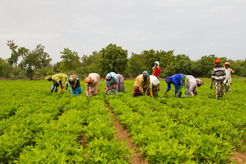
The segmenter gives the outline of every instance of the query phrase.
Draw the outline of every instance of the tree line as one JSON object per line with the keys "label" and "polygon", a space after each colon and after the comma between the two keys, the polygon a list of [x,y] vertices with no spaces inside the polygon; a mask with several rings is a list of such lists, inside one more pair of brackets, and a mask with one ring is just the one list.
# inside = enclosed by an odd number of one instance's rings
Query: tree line
{"label": "tree line", "polygon": [[[214,66],[214,60],[217,58],[214,54],[202,56],[199,60],[193,61],[185,54],[174,55],[174,50],[167,51],[161,50],[147,50],[143,51],[139,54],[132,53],[130,57],[128,57],[128,51],[114,44],[109,44],[107,47],[103,48],[99,51],[95,51],[90,55],[84,55],[80,57],[77,52],[65,47],[61,53],[61,61],[51,65],[51,59],[49,55],[45,50],[44,46],[39,43],[34,50],[30,50],[24,47],[20,47],[15,44],[13,40],[8,40],[7,45],[11,51],[10,57],[5,60],[0,57],[0,77],[15,79],[42,79],[47,75],[63,72],[67,74],[77,74],[79,77],[84,78],[90,73],[99,73],[102,78],[109,72],[116,72],[121,74],[125,77],[134,78],[145,70],[147,70],[150,74],[155,61],[159,61],[161,69],[160,77],[164,77],[179,73],[188,74],[197,77],[210,77],[212,69]],[[222,64],[227,61],[231,63],[231,68],[235,71],[235,75],[239,76],[246,77],[246,60],[237,60],[235,61],[222,56],[221,61]]]}

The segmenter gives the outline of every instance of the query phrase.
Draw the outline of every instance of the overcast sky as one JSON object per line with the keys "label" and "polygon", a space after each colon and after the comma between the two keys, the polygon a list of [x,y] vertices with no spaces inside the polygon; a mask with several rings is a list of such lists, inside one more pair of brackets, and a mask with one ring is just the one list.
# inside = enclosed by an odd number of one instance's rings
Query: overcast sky
{"label": "overcast sky", "polygon": [[239,59],[243,60],[246,59],[246,0],[1,0],[0,5],[0,57],[5,59],[10,57],[11,52],[6,44],[8,40],[13,40],[19,46],[23,46],[31,50],[35,48],[37,44],[42,44],[52,59],[52,64],[60,60],[61,52],[65,47],[78,52],[80,57],[85,54],[90,55],[94,51],[99,51],[111,43],[116,44],[127,50],[130,57],[132,52],[136,53],[140,53],[144,50],[154,49],[155,50],[174,50],[174,54],[184,54],[189,55],[190,59],[196,60],[205,55],[214,54],[219,57],[225,57],[235,60]]}

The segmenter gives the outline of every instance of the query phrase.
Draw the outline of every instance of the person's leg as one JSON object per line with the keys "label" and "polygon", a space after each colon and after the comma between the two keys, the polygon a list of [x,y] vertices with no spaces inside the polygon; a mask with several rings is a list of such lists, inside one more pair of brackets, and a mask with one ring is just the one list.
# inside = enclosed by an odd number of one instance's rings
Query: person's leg
{"label": "person's leg", "polygon": [[82,91],[81,86],[80,86],[76,88],[76,94],[74,95],[77,95],[81,93],[82,93]]}
{"label": "person's leg", "polygon": [[74,89],[70,88],[71,94],[73,94],[74,96],[73,90]]}
{"label": "person's leg", "polygon": [[219,99],[219,86],[217,81],[214,82],[215,94],[215,98],[218,99]]}
{"label": "person's leg", "polygon": [[219,81],[219,96],[222,97],[224,93],[223,91],[224,91],[223,87],[223,83],[220,83]]}
{"label": "person's leg", "polygon": [[133,97],[137,97],[139,95],[139,91],[140,92],[138,87],[134,87],[133,96]]}

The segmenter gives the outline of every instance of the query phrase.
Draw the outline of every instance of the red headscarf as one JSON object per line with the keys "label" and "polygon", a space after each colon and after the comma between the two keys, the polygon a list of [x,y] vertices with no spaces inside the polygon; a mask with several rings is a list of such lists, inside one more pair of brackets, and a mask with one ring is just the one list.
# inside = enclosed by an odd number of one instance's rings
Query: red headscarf
{"label": "red headscarf", "polygon": [[218,58],[214,61],[214,63],[215,65],[218,61],[220,64],[221,60]]}

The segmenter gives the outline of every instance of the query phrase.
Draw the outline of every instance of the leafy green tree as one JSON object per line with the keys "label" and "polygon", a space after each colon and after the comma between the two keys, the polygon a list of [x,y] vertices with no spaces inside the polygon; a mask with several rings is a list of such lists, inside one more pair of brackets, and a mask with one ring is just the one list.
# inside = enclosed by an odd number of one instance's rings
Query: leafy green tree
{"label": "leafy green tree", "polygon": [[193,73],[191,71],[191,61],[188,56],[187,56],[183,54],[184,55],[176,55],[175,58],[175,65],[174,70],[175,68],[175,74],[181,73],[184,74],[189,74]]}
{"label": "leafy green tree", "polygon": [[0,57],[0,77],[2,77],[9,78],[11,73],[12,73],[13,69],[13,66],[11,65],[3,59]]}
{"label": "leafy green tree", "polygon": [[86,56],[88,55],[83,55],[81,59],[82,61],[81,68],[80,66],[77,70],[76,68],[76,72],[79,72],[84,77],[88,75],[90,73],[100,73],[99,70],[100,58],[100,54],[96,51],[95,51],[91,54],[93,55]]}
{"label": "leafy green tree", "polygon": [[28,52],[29,50],[24,47],[22,47],[18,48],[18,47],[14,42],[13,40],[9,40],[8,39],[7,44],[11,50],[12,51],[11,56],[8,60],[8,63],[15,66],[16,68],[18,61],[19,57],[21,57],[25,56]]}
{"label": "leafy green tree", "polygon": [[128,60],[127,55],[128,57],[128,51],[121,48],[122,47],[117,46],[114,44],[109,44],[107,47],[102,49],[99,53],[101,57],[100,60],[100,66],[99,64],[100,72],[101,76],[105,76],[108,72],[114,72],[122,74],[124,74],[126,69],[127,69]]}
{"label": "leafy green tree", "polygon": [[49,56],[44,50],[45,47],[40,44],[38,45],[37,45],[35,49],[29,52],[23,56],[23,60],[22,61],[19,65],[26,70],[26,76],[32,79],[32,78],[34,75],[35,70],[41,69],[42,68],[48,66],[51,60],[52,60]]}
{"label": "leafy green tree", "polygon": [[61,52],[59,53],[64,54],[60,57],[62,58],[62,62],[60,64],[61,69],[65,71],[73,70],[77,68],[81,63],[80,61],[80,57],[78,56],[78,52],[70,50],[69,48],[63,48],[65,49]]}

